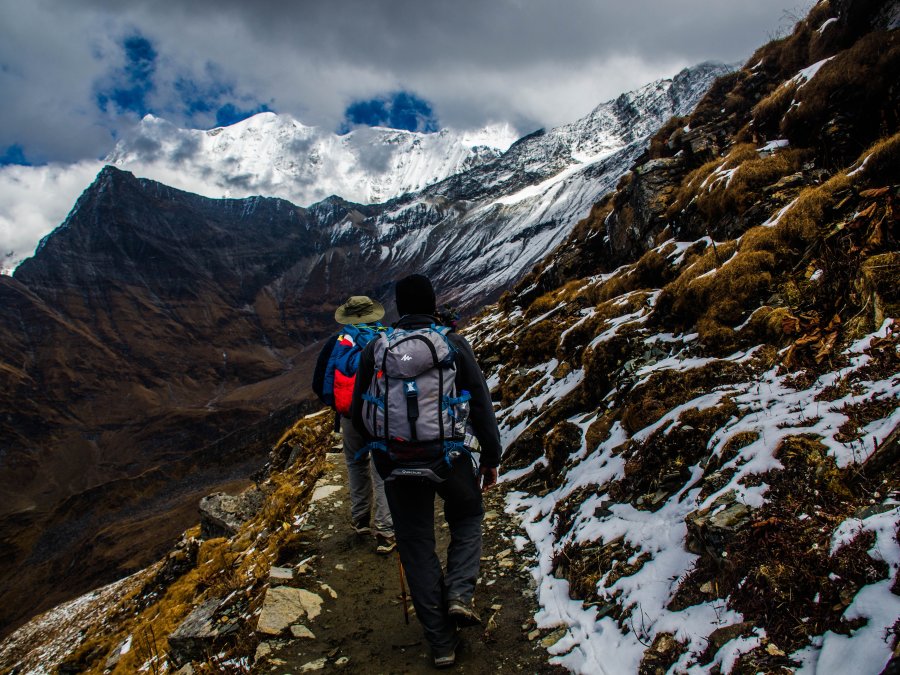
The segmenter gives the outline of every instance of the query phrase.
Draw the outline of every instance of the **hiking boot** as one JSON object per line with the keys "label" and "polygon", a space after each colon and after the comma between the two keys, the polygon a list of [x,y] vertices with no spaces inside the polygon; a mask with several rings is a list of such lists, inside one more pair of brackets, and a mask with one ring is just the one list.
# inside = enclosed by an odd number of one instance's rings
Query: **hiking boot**
{"label": "hiking boot", "polygon": [[458,627],[467,627],[479,625],[482,623],[480,618],[476,613],[470,603],[466,603],[459,599],[449,599],[447,611]]}
{"label": "hiking boot", "polygon": [[361,535],[366,535],[371,533],[371,529],[369,525],[368,520],[362,519],[353,523],[352,526],[356,534]]}
{"label": "hiking boot", "polygon": [[392,552],[396,547],[396,540],[394,536],[379,532],[376,532],[375,536],[376,542],[376,552],[382,554],[387,554]]}
{"label": "hiking boot", "polygon": [[456,657],[456,651],[459,645],[458,637],[449,649],[433,649],[433,661],[434,667],[439,669],[452,667],[455,663]]}

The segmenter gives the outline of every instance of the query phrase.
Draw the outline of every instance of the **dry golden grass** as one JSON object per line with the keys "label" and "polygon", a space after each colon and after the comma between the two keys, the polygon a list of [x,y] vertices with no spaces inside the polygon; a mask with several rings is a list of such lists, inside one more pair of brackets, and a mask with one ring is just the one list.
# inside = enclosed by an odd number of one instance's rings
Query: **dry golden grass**
{"label": "dry golden grass", "polygon": [[855,164],[860,167],[864,162],[864,167],[861,172],[868,185],[894,184],[900,181],[900,132],[875,142],[872,146],[865,150]]}
{"label": "dry golden grass", "polygon": [[[760,191],[783,177],[799,170],[810,154],[807,150],[785,149],[760,158],[754,144],[744,143],[735,146],[724,160],[709,162],[692,173],[676,193],[675,199],[667,211],[669,218],[674,217],[691,203],[695,207],[714,231],[716,224],[724,217],[742,214],[759,199]],[[715,172],[732,172],[727,179],[711,176]]]}
{"label": "dry golden grass", "polygon": [[730,328],[743,321],[745,312],[770,291],[780,270],[789,269],[810,244],[825,234],[829,221],[829,212],[848,192],[853,182],[844,174],[837,174],[822,185],[805,189],[773,225],[758,226],[747,231],[739,241],[718,246],[717,251],[708,250],[690,265],[685,267],[676,279],[664,287],[654,313],[656,319],[672,321],[681,326],[695,325],[704,343],[715,350],[726,350],[734,345],[735,337]]}
{"label": "dry golden grass", "polygon": [[775,137],[780,131],[781,121],[793,101],[797,91],[798,83],[791,82],[780,85],[755,105],[752,110],[752,115],[754,130],[768,138]]}
{"label": "dry golden grass", "polygon": [[646,305],[647,300],[650,295],[650,291],[623,291],[622,293],[599,303],[594,310],[594,314],[569,328],[559,347],[558,356],[571,359],[587,344],[606,329],[610,320],[616,318],[635,313]]}
{"label": "dry golden grass", "polygon": [[664,254],[656,250],[651,250],[643,254],[636,264],[624,268],[615,275],[603,281],[592,285],[586,288],[584,294],[587,304],[597,307],[609,301],[615,301],[627,294],[642,290],[659,288],[673,273]]}
{"label": "dry golden grass", "polygon": [[814,77],[798,90],[796,97],[800,104],[785,112],[780,127],[781,132],[794,146],[818,147],[820,156],[833,167],[843,167],[864,148],[879,138],[897,132],[900,124],[900,98],[896,89],[896,73],[900,72],[900,35],[893,31],[870,33],[823,65]]}
{"label": "dry golden grass", "polygon": [[585,286],[585,282],[580,279],[575,279],[570,281],[560,288],[551,291],[535,299],[525,312],[526,318],[533,318],[544,314],[564,304],[568,305],[579,300],[583,294],[582,292]]}
{"label": "dry golden grass", "polygon": [[[301,419],[281,437],[278,445],[301,446],[296,462],[285,471],[273,474],[269,481],[270,494],[259,516],[244,525],[236,537],[211,539],[200,543],[195,566],[164,588],[154,589],[162,595],[135,615],[133,608],[140,600],[137,591],[110,609],[104,627],[81,645],[68,661],[86,673],[104,673],[107,658],[130,634],[134,641],[132,649],[122,657],[113,671],[115,675],[137,673],[151,658],[156,660],[147,672],[162,672],[168,648],[167,639],[194,608],[208,599],[223,597],[242,589],[251,594],[251,605],[262,600],[258,592],[282,546],[288,544],[295,534],[290,527],[295,516],[306,512],[316,481],[324,468],[324,453],[330,442],[329,434],[333,420],[333,415],[318,415]],[[157,564],[146,572],[148,584],[161,567]],[[185,536],[196,536],[200,532],[198,526],[188,531]]]}
{"label": "dry golden grass", "polygon": [[714,170],[723,165],[723,160],[719,158],[707,162],[689,173],[673,196],[673,200],[667,210],[667,217],[671,218],[681,211],[704,189],[703,184],[713,172]]}

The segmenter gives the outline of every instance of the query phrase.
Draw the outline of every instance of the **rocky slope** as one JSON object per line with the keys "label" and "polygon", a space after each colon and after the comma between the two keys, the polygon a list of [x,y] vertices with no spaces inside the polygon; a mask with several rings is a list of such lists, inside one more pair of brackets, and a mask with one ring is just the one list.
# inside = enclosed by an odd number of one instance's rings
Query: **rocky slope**
{"label": "rocky slope", "polygon": [[900,464],[900,370],[898,222],[900,131],[895,73],[900,59],[897,3],[819,2],[791,36],[761,48],[740,71],[720,80],[692,114],[667,124],[619,186],[557,251],[471,328],[500,404],[506,479],[519,490],[507,500],[537,550],[533,574],[539,585],[539,628],[563,627],[550,660],[575,672],[880,673],[896,652],[900,606]]}
{"label": "rocky slope", "polygon": [[[0,538],[7,545],[0,566],[0,627],[147,561],[185,526],[185,513],[201,491],[248,474],[254,453],[231,453],[248,434],[262,448],[306,395],[315,343],[333,329],[333,309],[350,294],[364,293],[387,300],[392,280],[416,270],[432,275],[445,300],[455,300],[465,309],[496,296],[569,231],[600,193],[610,188],[647,141],[647,134],[673,112],[690,108],[723,66],[704,65],[604,104],[580,122],[520,140],[503,155],[409,195],[376,206],[356,204],[334,197],[304,208],[273,198],[214,200],[183,192],[107,166],[76,204],[68,218],[11,277],[0,277],[5,309],[0,329],[6,349],[0,357],[0,430],[8,440],[0,476]],[[213,136],[199,158],[214,156],[218,137],[253,131],[243,149],[284,147],[284,120],[267,116]],[[138,518],[146,524],[142,540],[120,538]],[[40,605],[19,602],[37,587],[44,588]],[[277,136],[267,142],[262,130],[270,125]]]}

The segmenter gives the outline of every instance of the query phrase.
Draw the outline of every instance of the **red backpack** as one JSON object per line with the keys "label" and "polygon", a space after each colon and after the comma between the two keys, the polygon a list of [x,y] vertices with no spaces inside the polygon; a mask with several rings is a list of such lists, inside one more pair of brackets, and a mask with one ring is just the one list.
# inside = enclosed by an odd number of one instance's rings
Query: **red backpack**
{"label": "red backpack", "polygon": [[331,394],[333,398],[333,405],[337,412],[345,416],[350,413],[353,391],[361,353],[367,344],[381,332],[387,330],[379,323],[372,325],[363,324],[357,325],[346,325],[338,337],[328,362],[325,376],[324,391],[325,395]]}

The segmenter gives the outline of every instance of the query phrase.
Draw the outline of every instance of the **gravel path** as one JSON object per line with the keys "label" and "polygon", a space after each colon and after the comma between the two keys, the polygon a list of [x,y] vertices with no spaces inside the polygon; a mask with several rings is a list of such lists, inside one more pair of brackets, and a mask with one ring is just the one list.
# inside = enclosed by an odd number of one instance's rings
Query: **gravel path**
{"label": "gravel path", "polygon": [[[350,527],[346,469],[342,454],[329,455],[330,467],[318,484],[319,499],[314,502],[307,520],[308,541],[285,566],[293,566],[298,574],[295,584],[323,597],[322,614],[304,624],[314,637],[270,640],[263,645],[253,673],[297,674],[305,672],[378,673],[391,674],[433,672],[429,651],[410,603],[410,622],[405,624],[400,585],[398,556],[377,554],[373,538],[356,535]],[[462,643],[453,672],[469,674],[496,673],[562,673],[567,672],[547,663],[549,657],[534,628],[533,616],[536,609],[532,580],[522,553],[517,552],[512,539],[519,533],[513,520],[503,510],[504,489],[498,486],[487,493],[482,573],[476,595],[476,604],[485,625],[462,630]],[[437,534],[440,549],[445,549],[448,535],[438,500]]]}

